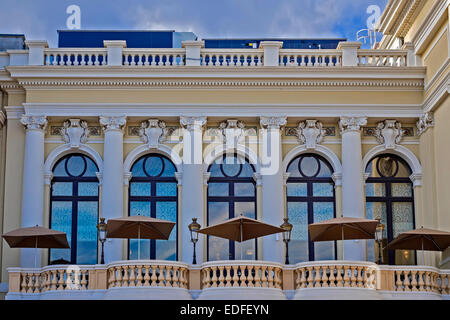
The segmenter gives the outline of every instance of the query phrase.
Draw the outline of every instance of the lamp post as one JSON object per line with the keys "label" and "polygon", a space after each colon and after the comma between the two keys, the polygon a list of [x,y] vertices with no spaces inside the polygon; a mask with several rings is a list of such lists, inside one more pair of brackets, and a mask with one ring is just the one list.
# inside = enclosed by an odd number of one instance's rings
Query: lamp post
{"label": "lamp post", "polygon": [[107,224],[105,222],[105,218],[100,218],[100,221],[98,225],[97,223],[97,227],[99,234],[99,240],[101,243],[101,262],[99,263],[103,264],[105,263],[104,260],[104,244],[106,240],[106,228]]}
{"label": "lamp post", "polygon": [[381,222],[381,219],[376,219],[378,220],[378,224],[376,228],[376,234],[375,232],[376,240],[377,242],[379,247],[379,251],[378,264],[381,264],[382,262],[382,242],[383,238],[384,226]]}
{"label": "lamp post", "polygon": [[198,241],[198,232],[196,231],[200,230],[201,226],[197,221],[197,218],[192,218],[192,222],[188,227],[190,232],[191,240],[192,244],[193,242],[193,264],[196,264],[196,244]]}
{"label": "lamp post", "polygon": [[285,249],[286,253],[285,260],[285,264],[289,265],[289,261],[288,244],[291,239],[291,233],[293,226],[293,225],[288,222],[288,218],[284,218],[284,223],[279,227],[282,228],[284,230],[283,235],[283,240],[285,244]]}

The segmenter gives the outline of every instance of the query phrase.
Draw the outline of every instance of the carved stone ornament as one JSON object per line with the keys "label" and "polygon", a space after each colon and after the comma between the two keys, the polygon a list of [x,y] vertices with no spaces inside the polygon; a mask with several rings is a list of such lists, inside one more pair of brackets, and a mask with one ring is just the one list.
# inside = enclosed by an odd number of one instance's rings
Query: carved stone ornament
{"label": "carved stone ornament", "polygon": [[260,124],[262,128],[267,129],[279,129],[283,126],[285,126],[287,122],[287,118],[285,117],[261,117],[260,120]]}
{"label": "carved stone ornament", "polygon": [[419,136],[423,134],[427,129],[434,126],[435,125],[433,113],[429,112],[422,115],[417,123],[418,134]]}
{"label": "carved stone ornament", "polygon": [[237,120],[226,120],[228,121],[224,121],[219,124],[219,129],[222,134],[224,138],[224,142],[228,145],[232,145],[234,146],[240,143],[242,143],[245,138],[246,134],[245,130],[245,126],[244,122]]}
{"label": "carved stone ornament", "polygon": [[46,116],[38,116],[22,115],[21,119],[21,123],[24,125],[27,130],[40,130],[45,131],[47,127],[48,122]]}
{"label": "carved stone ornament", "polygon": [[126,124],[126,116],[100,116],[100,124],[102,127],[104,131],[113,130],[118,130],[123,131],[124,128]]}
{"label": "carved stone ornament", "polygon": [[183,128],[186,129],[190,131],[197,130],[202,130],[204,125],[206,125],[207,121],[206,117],[195,117],[181,116],[180,119],[180,123]]}
{"label": "carved stone ornament", "polygon": [[395,120],[386,120],[383,122],[378,123],[375,132],[375,136],[378,142],[384,145],[386,149],[393,149],[401,142],[403,135],[403,130],[401,127],[401,123]]}
{"label": "carved stone ornament", "polygon": [[340,129],[341,131],[341,135],[344,133],[354,131],[360,131],[362,126],[365,126],[367,123],[367,118],[365,117],[341,117],[339,124]]}
{"label": "carved stone ornament", "polygon": [[85,144],[87,141],[90,133],[87,122],[79,119],[69,119],[64,122],[63,127],[61,131],[61,135],[64,142],[70,145],[70,148],[79,148],[81,144]]}
{"label": "carved stone ornament", "polygon": [[167,136],[167,130],[165,122],[157,119],[151,119],[142,122],[139,132],[139,136],[140,136],[142,141],[147,144],[149,148],[155,148],[166,140]]}
{"label": "carved stone ornament", "polygon": [[316,120],[306,120],[306,121],[299,123],[297,130],[297,137],[300,143],[306,146],[307,149],[315,149],[317,145],[322,142],[327,131],[323,129],[322,123]]}

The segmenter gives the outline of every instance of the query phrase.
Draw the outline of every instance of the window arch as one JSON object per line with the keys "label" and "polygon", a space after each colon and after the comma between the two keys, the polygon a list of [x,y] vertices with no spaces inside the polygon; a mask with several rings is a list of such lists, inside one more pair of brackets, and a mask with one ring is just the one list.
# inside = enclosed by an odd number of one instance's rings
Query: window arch
{"label": "window arch", "polygon": [[[128,204],[130,216],[141,215],[175,222],[176,224],[170,235],[169,240],[156,240],[142,239],[140,245],[140,259],[150,259],[169,260],[176,261],[178,257],[177,243],[178,217],[178,197],[177,182],[175,176],[176,168],[170,159],[163,155],[159,154],[147,154],[138,159],[133,165],[131,169],[132,176],[129,186],[129,202]],[[138,258],[138,240],[129,240],[128,249],[128,257],[132,260]]]}
{"label": "window arch", "polygon": [[99,197],[98,188],[98,179],[96,175],[98,168],[92,159],[82,154],[69,154],[58,161],[53,168],[53,178],[51,184],[50,207],[50,225],[51,229],[66,232],[70,249],[51,249],[49,256],[49,263],[52,264],[70,263],[75,264],[97,264],[97,230],[96,226],[98,222],[98,201]]}
{"label": "window arch", "polygon": [[[366,173],[368,176],[366,183],[366,214],[367,218],[377,219],[380,218],[385,227],[383,239],[383,248],[402,232],[412,230],[415,226],[414,207],[413,184],[410,178],[412,171],[408,164],[401,158],[395,155],[389,154],[382,154],[372,159],[368,164],[366,168]],[[415,255],[414,251],[404,250],[383,250],[383,262],[391,264],[415,264]],[[376,261],[379,253],[378,246],[371,241],[369,244],[369,258]]]}
{"label": "window arch", "polygon": [[[213,225],[241,215],[256,219],[256,192],[255,183],[253,176],[255,169],[253,165],[245,158],[236,154],[231,155],[224,155],[213,162],[208,169],[210,173],[210,178],[208,182],[207,211],[207,225]],[[208,261],[244,259],[242,260],[253,260],[257,259],[257,244],[256,240],[251,240],[240,243],[216,237],[208,236],[208,243],[207,247]]]}
{"label": "window arch", "polygon": [[331,219],[336,216],[335,209],[335,197],[334,182],[332,178],[333,171],[331,165],[322,157],[316,154],[302,154],[290,162],[287,168],[289,175],[286,188],[287,200],[287,213],[289,220],[293,227],[289,249],[289,255],[292,262],[296,263],[308,261],[329,260],[334,260],[336,256],[336,247],[335,242],[318,242],[314,243],[309,240],[308,225],[314,223]]}

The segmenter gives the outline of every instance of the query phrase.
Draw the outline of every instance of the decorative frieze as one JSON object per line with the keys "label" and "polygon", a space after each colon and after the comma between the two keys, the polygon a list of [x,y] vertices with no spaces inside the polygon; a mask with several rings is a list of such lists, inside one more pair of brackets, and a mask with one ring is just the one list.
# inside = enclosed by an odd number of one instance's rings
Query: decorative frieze
{"label": "decorative frieze", "polygon": [[378,123],[375,132],[375,137],[380,144],[384,145],[386,149],[394,149],[401,141],[403,137],[403,130],[401,127],[401,123],[395,120],[386,120],[383,122]]}
{"label": "decorative frieze", "polygon": [[41,116],[22,115],[21,120],[20,120],[27,130],[40,130],[45,131],[47,127],[48,122],[46,116],[41,115]]}
{"label": "decorative frieze", "polygon": [[345,117],[341,117],[339,124],[341,135],[347,132],[356,131],[360,131],[362,126],[365,126],[367,123],[367,117],[351,117],[343,116]]}
{"label": "decorative frieze", "polygon": [[166,140],[167,134],[166,124],[164,121],[156,119],[151,119],[142,122],[139,132],[139,135],[142,141],[147,144],[149,148],[155,148]]}
{"label": "decorative frieze", "polygon": [[417,123],[418,134],[419,136],[423,134],[428,128],[433,127],[435,125],[433,113],[429,112],[422,115]]}
{"label": "decorative frieze", "polygon": [[126,124],[126,116],[100,116],[100,124],[102,127],[104,131],[113,130],[118,130],[123,131],[124,128]]}
{"label": "decorative frieze", "polygon": [[89,135],[89,131],[87,122],[79,119],[69,119],[64,122],[61,132],[62,139],[65,143],[70,145],[70,148],[79,148],[81,144],[85,144],[88,140]]}
{"label": "decorative frieze", "polygon": [[243,121],[237,120],[228,120],[220,123],[218,128],[221,133],[225,143],[228,145],[236,146],[237,144],[242,143],[245,138],[245,125]]}
{"label": "decorative frieze", "polygon": [[[285,127],[284,134],[284,136],[289,137],[297,137],[298,135],[298,127]],[[336,127],[327,126],[323,126],[323,130],[325,130],[325,132],[324,136],[327,137],[336,137]]]}
{"label": "decorative frieze", "polygon": [[263,129],[280,129],[281,127],[286,125],[287,121],[287,117],[265,117],[265,116],[260,118],[260,124]]}
{"label": "decorative frieze", "polygon": [[322,123],[316,120],[308,120],[299,123],[297,130],[297,137],[299,141],[302,145],[305,145],[307,149],[312,149],[316,148],[316,145],[322,142],[326,133],[323,127]]}

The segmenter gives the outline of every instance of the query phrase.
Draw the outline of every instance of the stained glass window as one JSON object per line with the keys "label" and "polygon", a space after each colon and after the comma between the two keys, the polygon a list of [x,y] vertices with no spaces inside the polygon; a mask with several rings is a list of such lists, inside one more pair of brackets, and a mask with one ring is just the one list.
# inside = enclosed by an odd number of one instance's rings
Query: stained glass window
{"label": "stained glass window", "polygon": [[287,171],[290,175],[287,181],[287,212],[289,220],[293,227],[289,249],[289,255],[291,263],[296,263],[308,261],[329,260],[334,260],[336,256],[336,247],[334,242],[320,242],[314,243],[309,240],[308,228],[308,224],[319,222],[331,219],[335,217],[335,202],[334,183],[332,179],[332,169],[328,162],[323,158],[314,154],[304,154],[293,160],[289,165]]}
{"label": "stained glass window", "polygon": [[[411,230],[415,228],[414,215],[414,206],[413,185],[409,177],[412,173],[410,168],[404,160],[397,156],[388,154],[384,154],[373,159],[368,165],[365,172],[369,176],[366,182],[366,214],[367,218],[376,219],[380,219],[385,226],[382,247],[384,247],[402,232]],[[414,251],[406,250],[382,250],[382,262],[386,264],[395,265],[412,265],[416,263],[415,255]],[[379,253],[379,247],[375,241],[370,241],[368,246],[369,260],[378,261]]]}
{"label": "stained glass window", "polygon": [[[219,158],[210,166],[209,171],[211,174],[208,184],[208,225],[213,225],[241,215],[256,219],[256,198],[255,183],[253,178],[254,168],[245,158],[237,155],[228,155]],[[227,260],[254,260],[257,258],[256,249],[256,240],[251,240],[240,243],[212,236],[208,236],[208,261]]]}
{"label": "stained glass window", "polygon": [[[131,169],[132,175],[129,186],[129,215],[133,216],[137,215],[146,216],[177,223],[178,208],[177,182],[175,176],[176,169],[174,165],[167,157],[157,154],[149,154],[142,157],[135,162]],[[137,239],[129,240],[128,255],[131,260],[141,258],[139,259],[177,260],[177,224],[176,224],[170,235],[169,240],[157,240],[141,239],[139,244]],[[138,253],[138,247],[140,247],[140,256]]]}
{"label": "stained glass window", "polygon": [[98,169],[95,163],[87,156],[80,154],[71,154],[58,161],[53,170],[54,177],[52,178],[50,206],[50,225],[51,229],[65,232],[71,249],[51,249],[49,256],[49,264],[97,264],[97,230],[96,226],[98,222],[98,178],[95,176]]}

